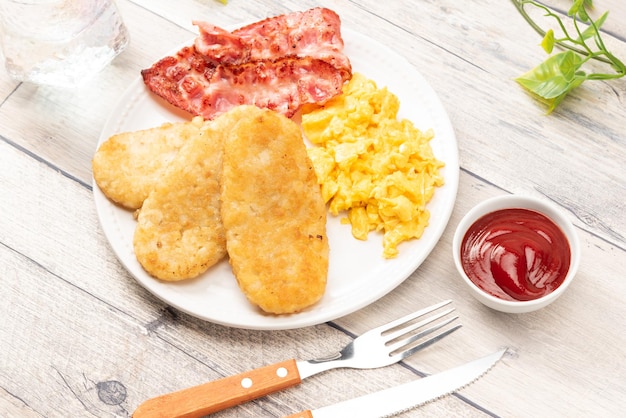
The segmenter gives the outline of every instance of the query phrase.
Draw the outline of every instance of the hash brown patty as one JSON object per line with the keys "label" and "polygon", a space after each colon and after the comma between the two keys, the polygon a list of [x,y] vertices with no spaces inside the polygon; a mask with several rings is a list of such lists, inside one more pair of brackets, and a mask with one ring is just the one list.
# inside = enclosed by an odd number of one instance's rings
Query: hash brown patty
{"label": "hash brown patty", "polygon": [[101,190],[109,199],[130,210],[139,209],[154,186],[160,180],[164,170],[177,154],[179,150],[186,142],[200,134],[204,123],[202,118],[198,117],[189,122],[166,123],[158,127],[137,131],[125,132],[114,135],[102,143],[96,152],[92,161],[92,168],[94,179]]}
{"label": "hash brown patty", "polygon": [[175,281],[193,278],[199,275],[216,263],[226,255],[225,233],[220,214],[220,182],[222,162],[222,132],[217,128],[218,123],[204,125],[201,133],[188,140],[164,171],[139,210],[133,242],[136,257],[145,270],[153,276],[162,280]]}
{"label": "hash brown patty", "polygon": [[241,106],[230,112],[231,117],[238,120],[224,140],[224,148],[221,195],[221,214],[226,233],[227,248],[232,268],[240,288],[249,300],[266,312],[280,314],[297,312],[317,302],[324,294],[328,271],[329,246],[326,231],[326,209],[312,163],[308,157],[299,126],[287,118],[274,112],[250,106]]}

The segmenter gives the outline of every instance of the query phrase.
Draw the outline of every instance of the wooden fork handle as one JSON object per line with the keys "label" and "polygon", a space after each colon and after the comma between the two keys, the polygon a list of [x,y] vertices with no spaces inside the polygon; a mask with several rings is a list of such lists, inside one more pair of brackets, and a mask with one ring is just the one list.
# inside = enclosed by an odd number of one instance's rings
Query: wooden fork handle
{"label": "wooden fork handle", "polygon": [[140,404],[133,414],[132,418],[182,418],[201,417],[266,395],[301,383],[301,378],[295,360],[291,359],[236,375],[220,379],[182,390],[150,399]]}
{"label": "wooden fork handle", "polygon": [[285,418],[314,418],[311,411],[309,410],[305,410],[307,411],[304,411],[297,413],[284,417]]}

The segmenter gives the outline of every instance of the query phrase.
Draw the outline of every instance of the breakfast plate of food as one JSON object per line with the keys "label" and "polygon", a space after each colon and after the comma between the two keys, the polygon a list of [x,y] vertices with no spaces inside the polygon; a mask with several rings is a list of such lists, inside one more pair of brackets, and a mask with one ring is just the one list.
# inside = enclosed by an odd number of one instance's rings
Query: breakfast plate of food
{"label": "breakfast plate of food", "polygon": [[[206,266],[181,280],[177,277],[158,278],[138,252],[136,233],[147,215],[142,205],[153,205],[159,200],[151,195],[149,201],[145,196],[120,203],[99,177],[102,171],[119,171],[98,163],[98,155],[94,159],[94,198],[100,222],[113,251],[130,274],[146,289],[165,303],[198,318],[226,326],[264,330],[290,329],[315,325],[347,315],[376,301],[394,289],[411,275],[427,257],[439,240],[449,220],[457,194],[459,167],[456,138],[446,112],[434,90],[415,68],[403,57],[381,43],[348,28],[341,28],[343,53],[349,60],[350,75],[345,73],[345,62],[339,60],[339,77],[314,93],[333,88],[355,75],[354,79],[369,80],[396,96],[399,104],[397,119],[407,119],[419,132],[429,132],[428,145],[437,161],[442,163],[437,167],[440,183],[427,198],[424,226],[419,238],[407,239],[393,245],[391,254],[383,231],[366,232],[365,239],[356,239],[353,231],[356,215],[351,215],[351,224],[345,211],[330,211],[326,214],[325,231],[313,235],[325,238],[327,244],[318,251],[327,251],[322,289],[310,304],[286,313],[263,309],[251,301],[248,291],[233,271],[234,265],[221,242],[207,259]],[[129,86],[103,128],[98,146],[100,151],[109,139],[120,134],[142,132],[152,129],[173,129],[169,139],[184,143],[186,129],[196,131],[204,122],[197,117],[219,121],[221,116],[175,105],[178,99],[157,94],[148,87],[144,74]],[[273,242],[261,246],[252,234],[247,248],[242,244],[247,255],[268,247],[292,246],[284,251],[300,252],[298,243],[280,235],[267,233]],[[307,116],[301,107],[306,103],[297,101],[277,110],[288,131],[292,123],[305,125]],[[166,144],[152,145],[162,152],[146,166],[156,164],[167,155]],[[236,154],[232,152],[223,159],[237,170]],[[255,199],[264,200],[263,195],[252,197],[256,189],[248,189],[249,206],[253,205]],[[214,27],[203,27],[200,32],[227,36]],[[289,64],[320,68],[317,60]],[[249,219],[252,225],[264,223],[264,215]],[[220,240],[214,229],[205,231],[211,240]],[[212,200],[208,205],[218,208],[223,195]],[[203,246],[193,254],[195,260],[206,251]],[[304,136],[305,148],[317,147]],[[167,176],[155,175],[158,181],[168,182]],[[207,160],[218,152],[207,150]],[[220,186],[214,183],[205,185],[210,190]],[[227,227],[236,228],[236,222],[225,222]],[[246,228],[240,228],[236,236],[246,233]],[[196,151],[190,151],[188,159],[198,155]],[[273,102],[263,107],[275,110]],[[233,232],[227,231],[226,237],[232,240]],[[220,218],[217,209],[210,216]],[[329,191],[322,184],[322,195]],[[299,68],[298,75],[307,70]],[[318,177],[321,171],[315,166]],[[306,257],[301,264],[307,265]]]}

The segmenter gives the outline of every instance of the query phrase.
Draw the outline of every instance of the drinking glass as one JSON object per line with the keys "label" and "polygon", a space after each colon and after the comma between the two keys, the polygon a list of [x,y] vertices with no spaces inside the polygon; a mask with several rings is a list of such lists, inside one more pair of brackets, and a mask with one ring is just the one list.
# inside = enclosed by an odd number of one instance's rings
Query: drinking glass
{"label": "drinking glass", "polygon": [[129,41],[128,33],[114,0],[0,0],[0,44],[8,74],[15,80],[55,86],[76,86],[84,83],[110,63],[127,45]]}

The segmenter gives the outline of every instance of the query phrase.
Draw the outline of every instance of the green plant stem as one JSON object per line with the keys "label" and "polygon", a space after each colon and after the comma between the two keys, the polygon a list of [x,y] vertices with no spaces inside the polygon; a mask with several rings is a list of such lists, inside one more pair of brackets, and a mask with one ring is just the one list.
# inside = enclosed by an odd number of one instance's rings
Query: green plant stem
{"label": "green plant stem", "polygon": [[[561,29],[567,37],[563,39],[555,40],[556,44],[565,49],[570,50],[579,54],[589,56],[591,52],[584,42],[577,42],[575,43],[584,46],[585,50],[577,48],[564,41],[568,41],[573,42],[562,22],[549,8],[532,0],[512,0],[513,4],[515,5],[519,12],[527,22],[537,33],[543,37],[546,35],[546,32],[529,16],[524,7],[528,4],[530,4],[545,11],[547,16],[555,17]],[[594,59],[609,64],[614,64],[614,61],[597,55]]]}

